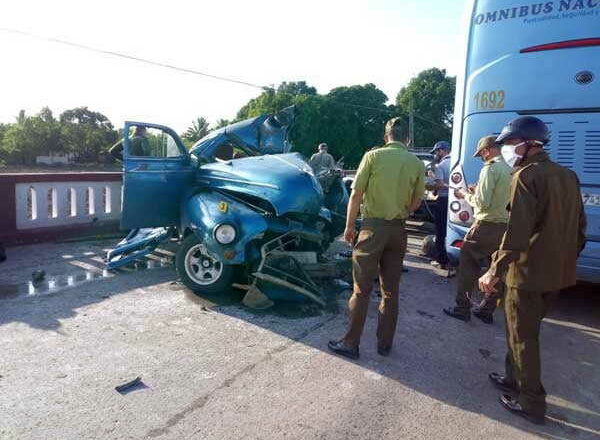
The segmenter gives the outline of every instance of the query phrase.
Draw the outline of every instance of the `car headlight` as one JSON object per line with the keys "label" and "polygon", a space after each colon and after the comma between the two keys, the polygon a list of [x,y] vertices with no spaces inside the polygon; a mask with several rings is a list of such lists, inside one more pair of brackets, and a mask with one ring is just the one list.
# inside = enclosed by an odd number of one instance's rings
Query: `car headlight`
{"label": "car headlight", "polygon": [[221,244],[230,244],[235,240],[236,236],[236,232],[235,228],[231,225],[227,224],[220,224],[215,230],[214,235],[217,242]]}

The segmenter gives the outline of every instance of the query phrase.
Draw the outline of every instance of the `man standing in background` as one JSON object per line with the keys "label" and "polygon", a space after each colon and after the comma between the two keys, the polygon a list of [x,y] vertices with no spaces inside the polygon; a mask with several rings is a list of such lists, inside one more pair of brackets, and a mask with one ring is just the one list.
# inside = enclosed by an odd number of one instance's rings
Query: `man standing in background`
{"label": "man standing in background", "polygon": [[362,203],[362,226],[353,250],[352,260],[354,284],[353,294],[349,302],[350,323],[346,335],[340,340],[329,342],[328,348],[337,354],[353,359],[359,358],[359,345],[367,314],[370,294],[373,287],[373,280],[379,275],[381,302],[379,308],[377,334],[378,345],[377,350],[380,355],[387,356],[391,350],[398,317],[398,293],[407,241],[405,222],[408,215],[419,207],[423,196],[425,171],[423,163],[414,155],[410,153],[402,141],[406,139],[406,132],[403,128],[401,118],[394,118],[387,122],[384,135],[385,145],[365,153],[356,174],[348,207],[344,239],[352,244],[355,236],[355,221]]}
{"label": "man standing in background", "polygon": [[435,206],[434,215],[436,234],[436,258],[431,264],[443,270],[449,270],[448,259],[445,245],[447,222],[448,200],[448,190],[450,171],[450,144],[445,141],[439,141],[434,146],[430,153],[434,156],[435,163],[436,161],[434,183],[427,185],[427,189],[436,191],[438,197]]}
{"label": "man standing in background", "polygon": [[318,147],[318,152],[312,155],[309,161],[309,164],[313,170],[314,174],[318,175],[320,172],[335,168],[335,161],[332,155],[328,153],[328,145],[325,143],[321,143]]}
{"label": "man standing in background", "polygon": [[[476,189],[467,193],[457,188],[454,193],[457,198],[464,199],[475,209],[475,221],[466,235],[464,239],[460,254],[456,303],[454,307],[443,309],[444,313],[452,317],[465,321],[469,321],[471,316],[471,304],[468,294],[474,293],[481,270],[481,263],[484,259],[488,265],[493,253],[498,249],[506,228],[508,217],[507,207],[509,200],[512,171],[501,156],[500,148],[495,142],[496,136],[486,136],[479,141],[474,157],[480,157],[485,163],[480,173]],[[497,299],[502,296],[503,289],[499,288],[498,293],[485,298],[478,307],[473,310],[473,314],[487,324],[493,324],[493,313],[496,307]]]}

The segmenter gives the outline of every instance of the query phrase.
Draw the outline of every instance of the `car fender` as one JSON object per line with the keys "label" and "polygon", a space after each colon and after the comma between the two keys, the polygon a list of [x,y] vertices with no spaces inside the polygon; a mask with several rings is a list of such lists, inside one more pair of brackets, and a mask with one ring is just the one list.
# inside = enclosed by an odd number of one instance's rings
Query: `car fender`
{"label": "car fender", "polygon": [[[249,242],[266,231],[268,224],[262,214],[250,208],[246,205],[221,193],[210,191],[206,191],[185,197],[182,208],[182,231],[191,230],[206,247],[209,251],[222,260],[224,264],[243,264],[246,260],[246,247]],[[222,224],[230,224],[236,229],[236,239],[230,244],[224,245],[219,243],[215,238],[215,228]]]}

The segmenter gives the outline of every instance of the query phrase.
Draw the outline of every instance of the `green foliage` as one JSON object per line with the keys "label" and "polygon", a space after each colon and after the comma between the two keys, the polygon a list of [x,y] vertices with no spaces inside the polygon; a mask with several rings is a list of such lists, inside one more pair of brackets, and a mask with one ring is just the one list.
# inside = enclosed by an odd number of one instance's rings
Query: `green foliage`
{"label": "green foliage", "polygon": [[293,82],[287,82],[283,81],[277,88],[277,93],[284,93],[295,96],[300,95],[316,95],[317,93],[316,88],[307,85],[305,81]]}
{"label": "green foliage", "polygon": [[411,97],[415,118],[415,146],[429,147],[439,140],[451,140],[456,82],[455,77],[448,77],[444,69],[431,68],[420,73],[401,89],[396,98],[396,105],[403,114],[409,114],[411,103]]}
{"label": "green foliage", "polygon": [[216,123],[214,127],[215,131],[217,129],[219,129],[231,124],[233,122],[226,119],[219,119]]}
{"label": "green foliage", "polygon": [[356,166],[367,149],[383,143],[383,130],[386,119],[398,115],[397,109],[386,105],[387,96],[373,84],[359,85],[336,88],[326,95],[318,95],[315,89],[304,82],[283,83],[276,89],[268,89],[241,108],[237,115],[237,121],[267,113],[275,113],[291,105],[296,105],[296,120],[290,136],[296,150],[308,157],[314,153],[318,144],[322,142],[328,143],[331,153],[338,158],[343,157],[346,166]]}
{"label": "green foliage", "polygon": [[54,117],[52,111],[45,106],[36,116],[28,116],[21,110],[14,124],[3,125],[0,131],[0,159],[7,163],[23,165],[33,165],[37,156],[61,153],[74,153],[79,162],[99,162],[103,159],[102,152],[117,139],[117,134],[109,120],[102,113],[93,112],[84,107],[76,108],[63,112],[58,120]]}
{"label": "green foliage", "polygon": [[[456,78],[447,76],[445,70],[433,68],[422,72],[401,89],[396,98],[396,105],[387,105],[388,97],[373,84],[347,86],[334,88],[326,95],[318,94],[316,89],[305,82],[283,82],[275,88],[268,89],[239,109],[235,121],[219,120],[213,129],[221,128],[234,122],[268,113],[275,113],[291,105],[296,105],[297,116],[290,136],[296,150],[308,156],[315,152],[317,145],[322,142],[328,143],[332,154],[338,159],[343,157],[346,167],[356,167],[364,152],[383,143],[383,131],[385,123],[390,117],[401,116],[407,123],[412,100],[415,117],[415,145],[426,147],[441,139],[450,140]],[[28,116],[22,110],[13,124],[0,124],[0,162],[27,165],[35,163],[35,156],[53,153],[73,153],[79,162],[102,162],[107,148],[121,137],[106,116],[82,106],[63,112],[57,121],[49,108],[43,108],[36,116]],[[198,117],[181,137],[188,147],[206,135],[212,129],[204,117]]]}
{"label": "green foliage", "polygon": [[210,132],[209,125],[208,121],[203,117],[197,117],[192,123],[192,124],[181,137],[188,148],[196,142],[206,136]]}
{"label": "green foliage", "polygon": [[117,134],[112,124],[106,116],[101,113],[92,111],[85,107],[80,107],[64,111],[60,117],[62,137],[66,147],[67,152],[74,153],[78,162],[94,162],[96,163],[104,161],[107,148],[117,140]]}

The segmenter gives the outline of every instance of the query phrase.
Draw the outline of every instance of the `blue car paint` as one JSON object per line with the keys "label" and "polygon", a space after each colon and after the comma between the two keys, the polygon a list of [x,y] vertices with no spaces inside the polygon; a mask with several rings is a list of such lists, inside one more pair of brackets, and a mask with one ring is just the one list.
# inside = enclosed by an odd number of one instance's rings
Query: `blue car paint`
{"label": "blue car paint", "polygon": [[[124,186],[123,212],[128,212],[121,226],[131,228],[145,228],[155,226],[178,226],[180,234],[194,233],[210,252],[220,258],[224,264],[241,264],[260,257],[260,249],[248,245],[267,232],[277,235],[292,231],[311,241],[320,242],[324,239],[323,229],[332,226],[332,212],[325,207],[322,188],[306,162],[296,153],[258,156],[267,153],[282,153],[288,150],[287,133],[289,126],[271,116],[262,116],[233,125],[212,133],[198,142],[188,154],[176,134],[171,130],[160,125],[137,122],[126,122],[124,133],[129,133],[130,127],[139,125],[162,130],[175,139],[182,153],[181,157],[169,158],[128,157],[129,139],[125,136]],[[152,251],[158,243],[156,237],[169,238],[171,234],[159,234],[155,235],[142,233],[132,234],[108,255],[108,268],[119,267]],[[233,143],[255,157],[216,161],[212,156],[223,143]],[[220,245],[214,237],[215,227],[226,222],[236,228],[236,239],[230,245]],[[273,212],[252,206],[252,197],[267,202]],[[336,206],[344,211],[346,206]]]}
{"label": "blue car paint", "polygon": [[178,226],[179,206],[185,188],[192,183],[195,175],[195,169],[193,163],[176,133],[170,128],[155,124],[136,122],[125,122],[124,133],[128,134],[133,126],[142,126],[162,130],[168,134],[174,139],[181,154],[177,157],[160,158],[150,157],[133,157],[129,155],[130,147],[130,141],[129,136],[124,136],[123,189],[123,198],[121,224],[122,229],[144,228],[170,226]]}
{"label": "blue car paint", "polygon": [[198,171],[196,179],[198,184],[210,188],[233,191],[240,194],[245,194],[267,200],[275,210],[275,214],[279,216],[292,212],[317,215],[323,204],[323,193],[319,184],[308,165],[298,153],[284,154],[246,158],[208,164],[201,167]]}
{"label": "blue car paint", "polygon": [[[188,198],[183,206],[182,225],[182,230],[190,229],[197,236],[200,241],[206,244],[208,250],[228,264],[242,264],[246,259],[246,245],[260,234],[265,232],[269,225],[264,216],[246,206],[223,194],[214,192],[201,192]],[[221,245],[214,238],[215,227],[222,224],[230,224],[236,229],[236,239],[230,245]],[[225,258],[225,253],[233,251],[236,255],[232,258]],[[226,205],[226,210],[222,208]]]}
{"label": "blue car paint", "polygon": [[230,141],[249,152],[262,155],[288,153],[292,147],[287,138],[289,129],[294,119],[294,107],[289,107],[274,115],[263,115],[233,124],[214,131],[197,142],[190,150],[191,154],[208,161],[220,146]]}

